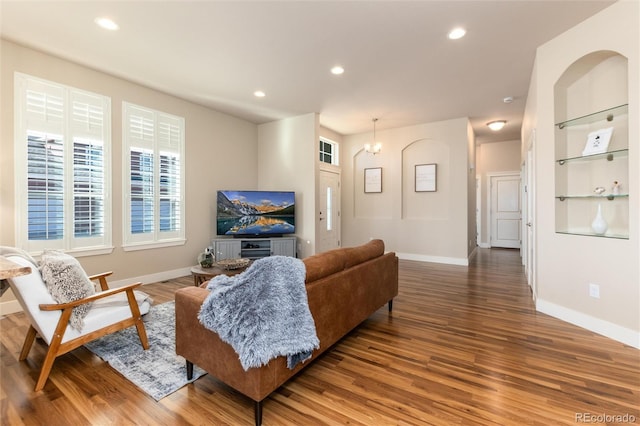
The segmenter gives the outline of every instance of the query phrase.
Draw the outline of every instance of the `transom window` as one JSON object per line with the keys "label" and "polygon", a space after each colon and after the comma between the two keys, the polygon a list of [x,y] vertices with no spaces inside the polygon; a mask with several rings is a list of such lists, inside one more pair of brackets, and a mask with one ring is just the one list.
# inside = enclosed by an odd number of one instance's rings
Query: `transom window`
{"label": "transom window", "polygon": [[320,138],[319,145],[319,160],[325,163],[334,165],[338,165],[338,144],[325,138]]}

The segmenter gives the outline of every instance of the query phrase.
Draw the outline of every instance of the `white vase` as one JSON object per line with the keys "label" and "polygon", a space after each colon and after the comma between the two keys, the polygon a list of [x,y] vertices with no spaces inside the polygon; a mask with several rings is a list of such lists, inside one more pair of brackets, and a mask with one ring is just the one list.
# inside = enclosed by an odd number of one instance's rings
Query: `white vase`
{"label": "white vase", "polygon": [[594,219],[591,225],[592,228],[594,232],[598,235],[603,235],[606,231],[608,226],[602,215],[601,206],[600,202],[598,205],[596,217]]}

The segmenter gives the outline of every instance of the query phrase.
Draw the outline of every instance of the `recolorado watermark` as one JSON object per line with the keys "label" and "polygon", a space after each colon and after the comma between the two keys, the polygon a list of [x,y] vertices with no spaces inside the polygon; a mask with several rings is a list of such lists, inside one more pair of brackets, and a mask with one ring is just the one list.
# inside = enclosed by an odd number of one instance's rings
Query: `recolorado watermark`
{"label": "recolorado watermark", "polygon": [[632,423],[636,422],[636,416],[632,414],[628,413],[622,414],[608,414],[604,413],[600,414],[588,413],[585,412],[581,413],[575,413],[575,422],[578,423]]}

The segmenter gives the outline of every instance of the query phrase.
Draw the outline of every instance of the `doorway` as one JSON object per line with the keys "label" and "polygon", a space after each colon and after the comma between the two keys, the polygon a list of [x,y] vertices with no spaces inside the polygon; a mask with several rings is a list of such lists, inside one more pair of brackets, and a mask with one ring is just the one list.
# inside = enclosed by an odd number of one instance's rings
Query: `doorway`
{"label": "doorway", "polygon": [[340,247],[340,173],[336,171],[320,170],[319,174],[318,203],[317,222],[316,220],[317,240],[316,253],[319,253]]}

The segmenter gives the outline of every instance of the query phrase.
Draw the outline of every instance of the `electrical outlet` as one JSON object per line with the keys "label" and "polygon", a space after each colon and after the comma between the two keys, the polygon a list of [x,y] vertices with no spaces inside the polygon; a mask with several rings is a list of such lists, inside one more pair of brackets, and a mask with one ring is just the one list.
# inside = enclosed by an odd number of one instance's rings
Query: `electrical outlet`
{"label": "electrical outlet", "polygon": [[589,286],[589,293],[590,297],[596,298],[600,298],[600,287],[598,284],[590,283]]}

